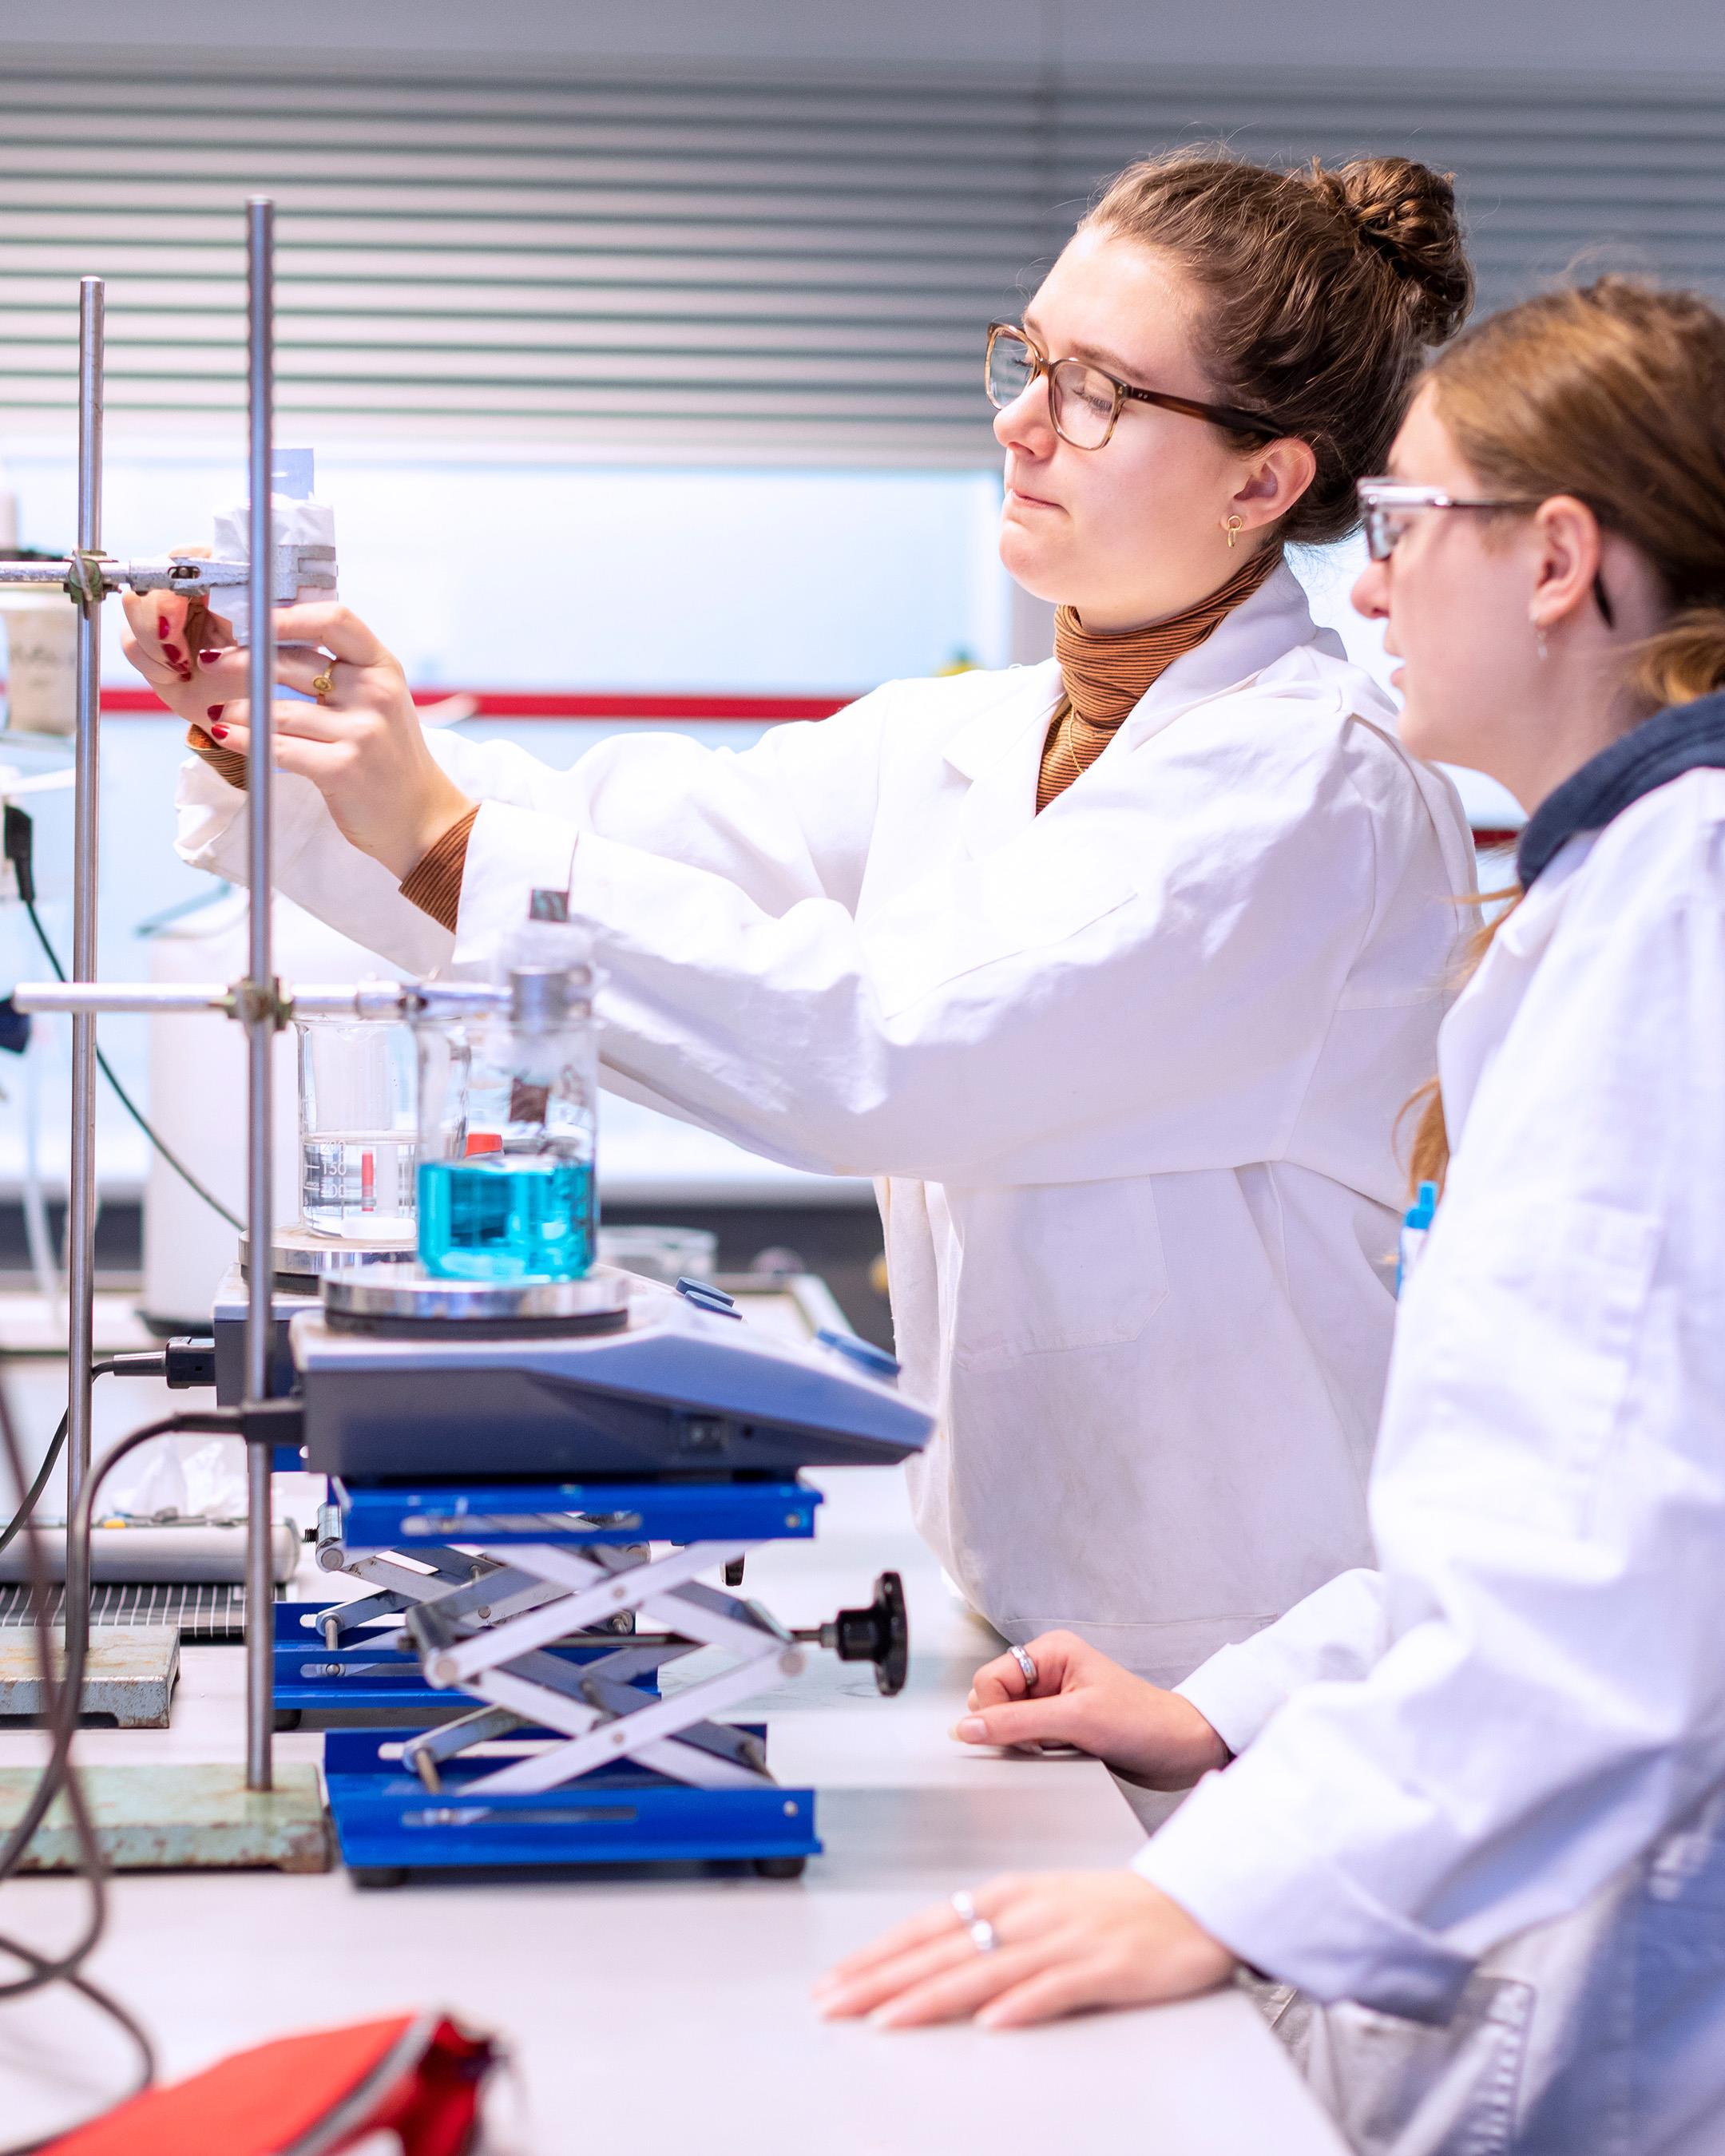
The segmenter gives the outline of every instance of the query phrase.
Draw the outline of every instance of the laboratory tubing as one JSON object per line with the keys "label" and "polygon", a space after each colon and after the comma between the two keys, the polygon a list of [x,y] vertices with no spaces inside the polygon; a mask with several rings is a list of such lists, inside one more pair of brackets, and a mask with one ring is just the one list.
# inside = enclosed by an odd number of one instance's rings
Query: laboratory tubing
{"label": "laboratory tubing", "polygon": [[418,1135],[413,1039],[407,1026],[376,1020],[303,1017],[295,1020],[299,1039],[300,1209],[302,1225],[317,1235],[381,1243],[410,1241],[414,1231]]}

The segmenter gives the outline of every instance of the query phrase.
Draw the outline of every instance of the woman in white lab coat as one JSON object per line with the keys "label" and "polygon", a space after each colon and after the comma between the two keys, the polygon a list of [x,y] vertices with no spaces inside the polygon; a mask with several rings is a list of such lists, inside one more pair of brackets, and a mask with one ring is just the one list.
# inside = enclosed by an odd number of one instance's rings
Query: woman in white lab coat
{"label": "woman in white lab coat", "polygon": [[1421,2156],[1493,2150],[1699,2156],[1725,2146],[1725,320],[1703,300],[1610,281],[1535,301],[1476,329],[1436,362],[1395,445],[1393,484],[1365,488],[1375,559],[1356,594],[1404,660],[1404,738],[1425,752],[1490,771],[1531,810],[1517,861],[1524,891],[1445,1024],[1418,1165],[1446,1180],[1435,1222],[1404,1295],[1371,1497],[1380,1570],[1339,1578],[1247,1644],[1224,1648],[1173,1694],[1142,1684],[1070,1636],[1031,1642],[1034,1681],[1009,1657],[983,1671],[959,1736],[980,1743],[1073,1740],[1156,1788],[1201,1784],[1127,1872],[1000,1881],[976,1893],[973,1936],[943,1907],[829,1979],[829,2005],[903,2023],[978,2013],[999,2025],[1202,1990],[1243,1963],[1299,1991],[1284,2021],[1357,2149]]}
{"label": "woman in white lab coat", "polygon": [[[1471,290],[1447,182],[1400,159],[1280,175],[1218,155],[1180,155],[1128,172],[1084,223],[1017,326],[991,336],[988,376],[1006,459],[1002,558],[1030,590],[1062,603],[1056,661],[1029,669],[891,684],[819,726],[783,726],[741,755],[668,736],[612,739],[561,773],[514,747],[422,732],[398,669],[363,624],[331,608],[288,610],[280,633],[321,641],[336,663],[285,658],[284,679],[326,700],[277,707],[280,888],[314,912],[416,973],[485,956],[542,886],[563,890],[597,943],[608,1083],[786,1163],[878,1178],[904,1383],[941,1408],[941,1435],[912,1475],[919,1522],[968,1596],[1011,1639],[1068,1624],[1145,1671],[1173,1679],[1367,1553],[1363,1491],[1393,1316],[1382,1265],[1395,1235],[1392,1111],[1430,1065],[1471,847],[1451,788],[1397,746],[1388,702],[1313,624],[1281,547],[1337,536],[1354,521],[1353,480],[1381,461],[1423,348],[1456,326]],[[131,608],[136,662],[228,753],[245,746],[244,661],[151,600]],[[186,858],[229,877],[246,873],[240,766],[189,765],[180,829]]]}

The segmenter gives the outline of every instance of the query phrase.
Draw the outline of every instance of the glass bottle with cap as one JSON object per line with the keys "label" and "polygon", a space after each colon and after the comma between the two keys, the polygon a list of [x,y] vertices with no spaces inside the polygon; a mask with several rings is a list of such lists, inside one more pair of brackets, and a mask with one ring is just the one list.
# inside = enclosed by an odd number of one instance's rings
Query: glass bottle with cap
{"label": "glass bottle with cap", "polygon": [[563,893],[535,891],[529,920],[501,952],[492,993],[482,1006],[454,1015],[429,1013],[416,1022],[419,1075],[418,1250],[423,1267],[439,1277],[502,1283],[581,1278],[593,1262],[596,1225],[594,1179],[598,1061],[590,945],[583,932],[568,923]]}

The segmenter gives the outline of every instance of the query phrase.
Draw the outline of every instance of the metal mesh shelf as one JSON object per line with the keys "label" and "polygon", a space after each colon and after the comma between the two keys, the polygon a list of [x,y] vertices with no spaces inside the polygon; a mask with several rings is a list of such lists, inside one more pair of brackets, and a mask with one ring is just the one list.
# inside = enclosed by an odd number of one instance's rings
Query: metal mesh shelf
{"label": "metal mesh shelf", "polygon": [[[90,1623],[95,1628],[175,1625],[182,1640],[200,1644],[223,1644],[243,1640],[244,1625],[244,1589],[238,1584],[206,1582],[193,1584],[100,1584],[93,1589]],[[0,1630],[27,1628],[32,1621],[29,1589],[24,1584],[0,1585]],[[62,1584],[51,1589],[49,1608],[54,1622],[59,1621],[65,1592]]]}

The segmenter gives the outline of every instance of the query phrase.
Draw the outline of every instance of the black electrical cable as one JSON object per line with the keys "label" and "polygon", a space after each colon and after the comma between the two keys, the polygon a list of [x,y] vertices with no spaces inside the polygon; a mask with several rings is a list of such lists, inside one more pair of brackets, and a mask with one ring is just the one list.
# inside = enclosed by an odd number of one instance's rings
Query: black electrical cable
{"label": "black electrical cable", "polygon": [[[57,1956],[45,1955],[26,1943],[0,1933],[0,1952],[17,1961],[28,1974],[0,1985],[0,1999],[16,1998],[63,1980],[110,2018],[134,2045],[141,2069],[132,2094],[151,2085],[157,2062],[148,2034],[125,2006],[83,1973],[82,1965],[100,1938],[107,1917],[105,1869],[79,1779],[70,1768],[69,1757],[81,1702],[86,1640],[68,1636],[65,1666],[57,1680],[53,1665],[53,1630],[49,1616],[49,1587],[39,1531],[24,1512],[33,1613],[46,1717],[52,1735],[49,1758],[30,1801],[0,1849],[0,1883],[14,1873],[54,1797],[64,1792],[77,1836],[90,1902],[83,1934],[73,1946]],[[88,1479],[67,1524],[68,1551],[80,1545],[88,1553],[96,1491],[111,1466],[142,1444],[182,1429],[232,1428],[232,1417],[178,1414],[145,1425],[113,1446]],[[23,1482],[23,1457],[5,1388],[0,1384],[0,1435],[15,1482]],[[0,2156],[26,2156],[45,2144],[41,2138],[0,2151]]]}
{"label": "black electrical cable", "polygon": [[[48,1448],[32,1486],[21,1501],[17,1512],[0,1532],[0,1553],[3,1553],[27,1521],[33,1516],[69,1433],[69,1402]],[[121,1360],[102,1359],[92,1364],[92,1378],[113,1374],[121,1367]],[[129,1358],[134,1364],[146,1359],[140,1356]]]}
{"label": "black electrical cable", "polygon": [[26,1522],[32,1518],[67,1436],[69,1419],[69,1404],[62,1416],[31,1487],[20,1502],[18,1510],[0,1534],[0,1553],[3,1553]]}
{"label": "black electrical cable", "polygon": [[[129,1353],[118,1358],[99,1360],[92,1365],[92,1378],[123,1371],[131,1375],[166,1375],[171,1386],[182,1390],[204,1381],[201,1377],[175,1376],[173,1356],[178,1354],[183,1363],[204,1352],[202,1341],[189,1339],[170,1343],[172,1353]],[[47,1449],[35,1480],[11,1521],[0,1532],[0,1554],[4,1553],[28,1518],[32,1517],[69,1433],[69,1403]],[[0,1350],[0,1363],[7,1358]]]}
{"label": "black electrical cable", "polygon": [[[11,1873],[47,1810],[64,1765],[77,1724],[87,1641],[69,1637],[64,1671],[57,1683],[63,1700],[72,1702],[52,1723],[54,1740],[44,1780],[0,1850],[0,1882]],[[146,1425],[116,1443],[87,1477],[74,1512],[69,1510],[67,1527],[69,1553],[80,1540],[87,1551],[97,1490],[114,1465],[142,1444],[159,1436],[182,1432],[240,1435],[237,1417],[222,1409],[177,1413]],[[15,1431],[7,1413],[0,1413],[0,1435],[21,1465]],[[33,1522],[27,1524],[28,1546],[39,1563],[40,1548]]]}
{"label": "black electrical cable", "polygon": [[[244,1224],[202,1183],[158,1135],[131,1097],[98,1046],[95,1058],[100,1070],[121,1104],[167,1164],[231,1227],[243,1234]],[[24,896],[23,902],[33,931],[58,979],[64,983],[68,977],[39,918],[33,896]]]}

